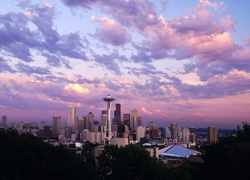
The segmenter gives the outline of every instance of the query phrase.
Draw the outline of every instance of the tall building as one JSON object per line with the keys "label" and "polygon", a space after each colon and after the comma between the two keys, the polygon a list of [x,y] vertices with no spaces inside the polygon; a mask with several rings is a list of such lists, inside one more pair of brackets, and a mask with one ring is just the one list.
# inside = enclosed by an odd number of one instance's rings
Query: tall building
{"label": "tall building", "polygon": [[102,126],[106,126],[107,118],[107,111],[106,110],[102,110],[102,112],[100,124]]}
{"label": "tall building", "polygon": [[167,127],[165,127],[163,131],[163,137],[167,138],[171,138],[171,132],[169,128]]}
{"label": "tall building", "polygon": [[182,142],[186,142],[184,143],[190,142],[189,138],[190,132],[188,128],[183,128],[182,131]]}
{"label": "tall building", "polygon": [[2,116],[2,127],[6,128],[7,126],[7,116]]}
{"label": "tall building", "polygon": [[142,126],[142,118],[141,117],[137,117],[137,126]]}
{"label": "tall building", "polygon": [[216,143],[218,140],[218,128],[214,126],[210,126],[210,128],[209,126],[207,130],[208,138],[208,142],[211,143]]}
{"label": "tall building", "polygon": [[124,125],[128,127],[130,131],[131,126],[130,128],[130,114],[124,114],[123,119]]}
{"label": "tall building", "polygon": [[86,117],[86,126],[87,126],[89,127],[85,129],[87,129],[91,132],[94,132],[94,114],[91,112],[89,112]]}
{"label": "tall building", "polygon": [[58,137],[60,129],[60,125],[61,127],[60,123],[61,117],[57,116],[54,116],[53,118],[52,133],[52,137]]}
{"label": "tall building", "polygon": [[141,141],[141,138],[144,138],[146,135],[146,127],[140,126],[138,126],[136,135],[136,139],[139,141]]}
{"label": "tall building", "polygon": [[154,122],[153,123],[152,121],[148,123],[148,126],[150,130],[155,129],[157,128]]}
{"label": "tall building", "polygon": [[132,112],[132,133],[136,132],[138,124],[137,121],[138,115],[138,111],[135,109],[133,109]]}
{"label": "tall building", "polygon": [[177,123],[171,123],[171,128],[170,126],[171,134],[171,138],[174,139],[178,139],[178,127]]}
{"label": "tall building", "polygon": [[121,124],[121,104],[116,104],[115,106],[116,108],[114,112],[114,119],[113,123],[118,125],[118,128]]}
{"label": "tall building", "polygon": [[77,121],[78,127],[77,125],[78,129],[78,133],[81,133],[84,129],[84,120],[82,116],[78,116],[80,117],[77,117]]}
{"label": "tall building", "polygon": [[76,127],[76,107],[72,106],[68,107],[68,127],[71,127],[73,133],[74,131],[75,133]]}
{"label": "tall building", "polygon": [[43,129],[46,124],[46,120],[41,120],[40,122],[39,129],[42,130],[43,130]]}

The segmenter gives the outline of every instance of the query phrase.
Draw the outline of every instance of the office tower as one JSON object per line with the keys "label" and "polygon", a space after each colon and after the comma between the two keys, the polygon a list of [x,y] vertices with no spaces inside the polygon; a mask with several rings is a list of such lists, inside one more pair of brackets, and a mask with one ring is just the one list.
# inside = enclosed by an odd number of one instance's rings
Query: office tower
{"label": "office tower", "polygon": [[139,117],[137,119],[137,126],[142,126],[142,119],[143,118]]}
{"label": "office tower", "polygon": [[82,132],[82,136],[81,140],[82,142],[87,141],[89,141],[89,130],[88,129],[84,129]]}
{"label": "office tower", "polygon": [[153,129],[151,130],[150,131],[150,138],[155,139],[153,138],[158,138],[159,137],[158,130],[159,129]]}
{"label": "office tower", "polygon": [[5,128],[7,127],[7,116],[2,116],[2,127]]}
{"label": "office tower", "polygon": [[208,138],[208,142],[211,143],[216,143],[218,140],[218,128],[214,126],[210,126],[210,128],[209,126],[207,130]]}
{"label": "office tower", "polygon": [[171,138],[174,139],[178,139],[178,127],[177,123],[171,123],[171,128],[170,126],[171,134]]}
{"label": "office tower", "polygon": [[52,133],[52,137],[58,137],[60,129],[60,123],[61,117],[57,116],[54,116],[53,118]]}
{"label": "office tower", "polygon": [[135,109],[133,109],[132,112],[132,133],[136,132],[137,126],[137,125],[138,111]]}
{"label": "office tower", "polygon": [[186,142],[184,143],[190,142],[189,137],[190,132],[188,128],[183,128],[182,131],[182,142]]}
{"label": "office tower", "polygon": [[51,127],[46,125],[45,125],[43,129],[43,137],[48,139],[51,138]]}
{"label": "office tower", "polygon": [[171,132],[169,128],[167,127],[165,127],[163,131],[163,137],[168,138],[168,139],[171,138]]}
{"label": "office tower", "polygon": [[40,122],[39,129],[42,130],[43,130],[43,129],[46,124],[46,120],[41,120]]}
{"label": "office tower", "polygon": [[136,133],[136,139],[139,141],[141,141],[141,138],[145,138],[146,134],[146,127],[140,126],[138,126]]}
{"label": "office tower", "polygon": [[71,127],[73,133],[74,131],[75,133],[76,127],[76,107],[71,106],[69,107],[68,108],[68,127]]}
{"label": "office tower", "polygon": [[116,108],[114,112],[114,121],[113,122],[118,125],[118,128],[120,126],[121,122],[121,105],[119,104],[114,105],[116,106]]}
{"label": "office tower", "polygon": [[90,111],[87,115],[87,116],[89,119],[89,123],[94,123],[94,114],[91,112]]}
{"label": "office tower", "polygon": [[82,116],[78,116],[77,118],[77,122],[78,126],[77,125],[78,129],[78,132],[81,133],[84,129],[84,120]]}
{"label": "office tower", "polygon": [[111,135],[111,129],[110,120],[110,116],[111,102],[115,99],[109,95],[106,97],[102,99],[106,102],[107,102],[107,123],[106,127],[107,127],[106,133],[106,137],[105,140],[106,138],[106,142],[109,146],[110,143]]}
{"label": "office tower", "polygon": [[177,136],[178,134],[177,139],[179,142],[182,140],[183,137],[182,134],[183,136],[181,127],[178,126],[177,131]]}
{"label": "office tower", "polygon": [[72,131],[72,127],[65,127],[65,137],[68,139],[72,138],[71,137]]}
{"label": "office tower", "polygon": [[86,125],[88,123],[87,127],[88,126],[87,130],[88,128],[90,132],[94,132],[94,128],[93,130],[94,124],[94,114],[91,112],[89,112],[86,117]]}
{"label": "office tower", "polygon": [[106,110],[102,110],[102,112],[100,124],[102,126],[106,126],[107,118],[107,111]]}
{"label": "office tower", "polygon": [[124,121],[124,125],[128,127],[130,131],[130,114],[124,114],[123,121]]}
{"label": "office tower", "polygon": [[196,135],[193,133],[192,132],[189,136],[190,142],[192,143],[196,143]]}
{"label": "office tower", "polygon": [[155,129],[157,128],[154,122],[153,123],[152,121],[148,123],[148,126],[150,130]]}

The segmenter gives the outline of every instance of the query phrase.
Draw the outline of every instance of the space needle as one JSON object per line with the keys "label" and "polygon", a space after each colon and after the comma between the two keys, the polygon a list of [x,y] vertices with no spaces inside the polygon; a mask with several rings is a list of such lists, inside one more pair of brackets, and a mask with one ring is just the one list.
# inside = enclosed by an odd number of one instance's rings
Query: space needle
{"label": "space needle", "polygon": [[107,101],[107,118],[106,127],[107,127],[106,131],[105,144],[109,145],[110,143],[111,135],[111,131],[110,118],[110,114],[111,102],[115,99],[109,95],[106,96],[108,97],[104,97],[103,99],[106,103]]}

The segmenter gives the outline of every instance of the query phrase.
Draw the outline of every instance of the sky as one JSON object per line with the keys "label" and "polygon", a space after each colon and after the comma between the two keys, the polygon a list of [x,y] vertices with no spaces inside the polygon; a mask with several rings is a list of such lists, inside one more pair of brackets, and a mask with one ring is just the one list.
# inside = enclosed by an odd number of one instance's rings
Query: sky
{"label": "sky", "polygon": [[149,121],[153,121],[159,126],[169,126],[171,122],[176,122],[181,126],[190,126],[205,127],[213,125],[223,128],[235,128],[242,123],[250,120],[250,21],[249,0],[226,0],[222,1],[204,0],[88,0],[45,0],[10,0],[1,2],[0,11],[0,116],[6,115],[9,121],[35,121],[46,120],[49,124],[54,116],[61,116],[62,122],[67,122],[67,106],[76,106],[78,116],[86,116],[90,111],[94,114],[96,120],[100,120],[101,111],[106,109],[106,104],[102,99],[109,94],[116,99],[112,103],[111,109],[112,113],[116,103],[120,103],[122,114],[128,114],[135,108],[146,126]]}

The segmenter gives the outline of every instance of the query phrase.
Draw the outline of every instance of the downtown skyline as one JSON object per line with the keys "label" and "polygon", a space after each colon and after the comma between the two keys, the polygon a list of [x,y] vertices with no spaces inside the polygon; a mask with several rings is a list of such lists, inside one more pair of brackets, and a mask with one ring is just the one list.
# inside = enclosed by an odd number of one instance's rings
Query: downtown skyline
{"label": "downtown skyline", "polygon": [[96,120],[100,120],[101,111],[106,109],[106,104],[101,100],[109,94],[116,99],[111,104],[112,116],[116,103],[121,104],[122,115],[131,112],[134,108],[138,110],[138,114],[142,117],[143,124],[153,121],[159,126],[167,126],[172,122],[176,122],[182,126],[192,125],[202,127],[213,125],[220,127],[233,128],[250,119],[250,24],[247,18],[250,14],[248,8],[250,4],[248,0],[236,1],[232,0],[224,1],[192,0],[183,2],[179,0],[140,1],[132,0],[103,1],[99,0],[88,1],[74,0],[47,1],[12,0],[0,3],[0,116],[7,115],[8,121],[41,120],[51,121],[54,115],[60,116],[62,122],[67,122],[67,106],[76,106],[78,115],[86,116],[88,112],[93,112]]}

